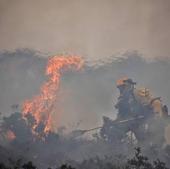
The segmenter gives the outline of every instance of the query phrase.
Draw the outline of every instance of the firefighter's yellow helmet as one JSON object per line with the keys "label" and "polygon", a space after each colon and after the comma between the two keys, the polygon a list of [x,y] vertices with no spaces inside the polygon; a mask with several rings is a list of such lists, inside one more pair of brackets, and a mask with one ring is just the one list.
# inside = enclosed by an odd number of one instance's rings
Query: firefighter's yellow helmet
{"label": "firefighter's yellow helmet", "polygon": [[127,77],[124,77],[118,80],[117,81],[116,83],[117,87],[125,85],[128,83],[128,84],[132,84],[135,85],[136,83],[137,82],[133,82],[133,80]]}
{"label": "firefighter's yellow helmet", "polygon": [[128,79],[127,77],[122,77],[124,78],[119,79],[116,81],[116,85],[119,86],[125,85],[125,81],[129,80]]}

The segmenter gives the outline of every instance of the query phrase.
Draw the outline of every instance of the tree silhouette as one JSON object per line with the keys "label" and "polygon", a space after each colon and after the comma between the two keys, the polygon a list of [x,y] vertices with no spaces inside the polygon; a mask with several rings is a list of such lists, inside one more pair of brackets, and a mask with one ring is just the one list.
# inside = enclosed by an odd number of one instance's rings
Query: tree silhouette
{"label": "tree silhouette", "polygon": [[158,158],[157,160],[153,162],[153,164],[150,162],[149,161],[148,157],[142,155],[141,150],[139,147],[137,148],[135,148],[135,156],[133,158],[128,160],[127,163],[126,169],[169,169],[165,166],[167,165],[163,162],[161,162]]}
{"label": "tree silhouette", "polygon": [[30,160],[29,162],[23,165],[22,168],[25,169],[37,169],[37,167],[33,165],[33,164]]}

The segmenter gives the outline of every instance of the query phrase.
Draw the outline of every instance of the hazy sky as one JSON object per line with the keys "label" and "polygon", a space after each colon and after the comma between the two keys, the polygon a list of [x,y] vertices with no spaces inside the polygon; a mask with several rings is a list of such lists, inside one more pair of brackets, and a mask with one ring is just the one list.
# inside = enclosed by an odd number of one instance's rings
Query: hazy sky
{"label": "hazy sky", "polygon": [[65,52],[79,54],[89,58],[103,58],[110,55],[125,52],[131,50],[138,50],[147,57],[164,56],[170,56],[170,0],[0,0],[0,50],[7,49],[9,50],[19,48],[29,48],[38,50],[50,54],[62,53]]}

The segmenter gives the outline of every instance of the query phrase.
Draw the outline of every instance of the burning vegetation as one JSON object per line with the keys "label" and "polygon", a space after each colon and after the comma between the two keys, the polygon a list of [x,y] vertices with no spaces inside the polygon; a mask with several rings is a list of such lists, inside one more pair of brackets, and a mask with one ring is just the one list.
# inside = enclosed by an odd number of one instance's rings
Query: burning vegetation
{"label": "burning vegetation", "polygon": [[[133,157],[133,153],[134,147],[141,147],[144,153],[152,160],[158,158],[166,162],[169,167],[170,165],[170,148],[165,139],[165,128],[169,125],[170,119],[167,106],[163,104],[161,98],[153,96],[149,89],[136,87],[136,82],[129,78],[123,78],[117,81],[117,86],[116,86],[120,93],[115,106],[118,112],[115,120],[105,116],[103,118],[103,124],[94,128],[81,130],[81,129],[74,130],[65,135],[62,132],[59,123],[61,113],[57,103],[60,99],[58,94],[61,86],[61,78],[64,73],[70,70],[78,71],[84,66],[84,62],[80,56],[55,56],[50,58],[49,59],[46,68],[47,79],[40,89],[40,93],[31,99],[24,102],[22,106],[22,112],[16,111],[9,116],[2,119],[1,126],[0,144],[4,147],[6,152],[1,155],[7,157],[10,151],[10,157],[14,159],[22,158],[24,162],[30,160],[42,169],[49,167],[53,168],[60,165],[64,162],[68,163],[77,168],[91,169],[92,168],[116,168],[113,164],[122,163],[124,166],[127,165],[127,169],[133,168],[164,169],[166,168],[165,164],[159,161],[155,161],[153,164],[147,161],[149,160],[140,154],[140,149],[136,149],[135,157]],[[96,131],[91,140],[82,137],[86,132]],[[31,162],[20,167],[23,168],[30,165],[34,166]],[[63,169],[70,168],[66,165],[63,165]],[[54,121],[54,116],[57,116],[58,121]],[[54,131],[57,126],[58,128],[58,132]],[[16,109],[16,106],[12,106]]]}
{"label": "burning vegetation", "polygon": [[[36,129],[40,126],[38,125],[43,125],[44,131],[46,133],[50,131],[53,131],[53,128],[52,113],[58,111],[57,106],[56,108],[55,104],[57,100],[57,93],[59,89],[60,81],[63,69],[65,70],[71,68],[71,67],[77,69],[75,70],[79,70],[83,65],[83,60],[78,56],[54,56],[49,59],[48,62],[46,70],[46,74],[48,77],[48,81],[41,87],[40,94],[36,96],[31,100],[25,101],[23,105],[23,115],[26,119],[29,114],[30,114],[34,117],[35,121],[34,125],[32,127],[32,131],[36,133]],[[59,116],[59,111],[58,114]]]}

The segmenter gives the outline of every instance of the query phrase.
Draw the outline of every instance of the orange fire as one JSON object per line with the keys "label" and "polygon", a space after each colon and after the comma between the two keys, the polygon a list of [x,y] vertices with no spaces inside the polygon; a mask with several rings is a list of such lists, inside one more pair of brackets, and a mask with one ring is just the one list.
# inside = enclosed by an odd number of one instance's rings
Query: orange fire
{"label": "orange fire", "polygon": [[52,112],[57,111],[55,105],[57,98],[57,93],[59,89],[60,84],[60,80],[62,73],[63,68],[65,70],[69,68],[74,68],[78,71],[83,65],[83,60],[78,56],[65,56],[59,55],[61,56],[57,56],[51,57],[48,61],[48,62],[46,70],[46,74],[49,78],[48,81],[43,84],[40,90],[40,94],[36,96],[31,100],[25,101],[23,105],[23,115],[25,118],[28,113],[32,114],[36,121],[36,123],[33,127],[33,131],[35,131],[36,127],[41,123],[45,126],[44,131],[45,133],[53,130],[52,123]]}
{"label": "orange fire", "polygon": [[6,134],[7,140],[10,140],[11,141],[15,139],[16,137],[14,133],[10,130],[8,130]]}

